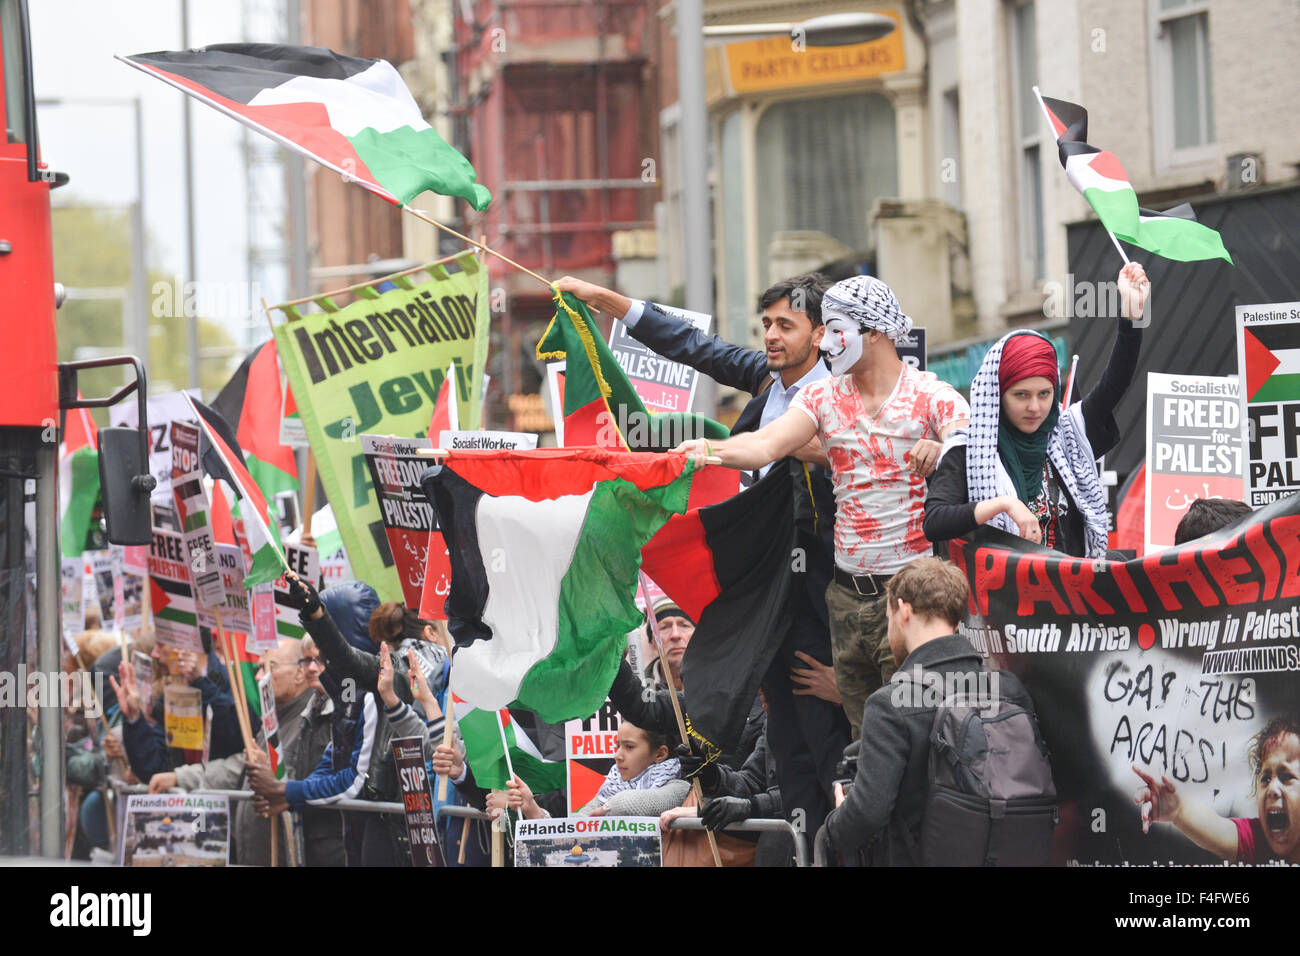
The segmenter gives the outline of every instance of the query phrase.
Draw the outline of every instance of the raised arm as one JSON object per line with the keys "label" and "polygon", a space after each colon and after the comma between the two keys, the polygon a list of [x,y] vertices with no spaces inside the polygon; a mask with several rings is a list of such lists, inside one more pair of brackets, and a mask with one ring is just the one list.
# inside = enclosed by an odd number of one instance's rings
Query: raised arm
{"label": "raised arm", "polygon": [[720,458],[723,465],[742,470],[751,470],[782,459],[799,451],[817,435],[817,426],[807,414],[796,408],[791,408],[770,424],[754,432],[745,433],[717,442],[695,439],[683,443],[673,450],[691,455],[697,465],[703,465],[709,457]]}
{"label": "raised arm", "polygon": [[587,282],[566,276],[555,284],[559,290],[569,292],[600,311],[624,321],[631,336],[660,355],[691,367],[724,385],[757,394],[768,380],[768,364],[764,352],[731,344],[714,335],[706,335],[694,326],[654,303],[646,302],[640,316],[628,316],[633,304],[630,298]]}
{"label": "raised arm", "polygon": [[1095,456],[1105,455],[1121,438],[1113,412],[1131,384],[1136,372],[1142,340],[1142,329],[1133,323],[1144,314],[1151,285],[1139,263],[1129,263],[1122,268],[1117,279],[1123,316],[1116,321],[1117,331],[1107,364],[1098,381],[1083,400],[1081,410],[1089,442]]}

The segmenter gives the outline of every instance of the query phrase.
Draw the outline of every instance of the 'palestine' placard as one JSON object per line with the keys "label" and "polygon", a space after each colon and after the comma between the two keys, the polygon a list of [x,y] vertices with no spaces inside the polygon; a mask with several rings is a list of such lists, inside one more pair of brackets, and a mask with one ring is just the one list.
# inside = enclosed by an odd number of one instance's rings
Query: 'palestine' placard
{"label": "'palestine' placard", "polygon": [[[361,444],[380,506],[380,512],[389,547],[398,570],[405,606],[419,610],[426,574],[433,570],[450,580],[450,564],[433,509],[419,484],[420,477],[434,460],[418,456],[418,449],[433,447],[429,438],[403,439],[374,435],[362,435]],[[438,566],[437,557],[446,560],[445,568]]]}
{"label": "'palestine' placard", "polygon": [[1243,499],[1240,389],[1236,377],[1169,375],[1149,372],[1147,403],[1147,449],[1145,529],[1144,553],[1149,554],[1173,545],[1175,530],[1191,503],[1200,498]]}
{"label": "'palestine' placard", "polygon": [[[612,324],[609,343],[611,351],[626,374],[630,383],[648,410],[655,412],[689,412],[699,377],[698,370],[664,357],[632,337],[621,320],[615,320]],[[692,326],[707,335],[711,319],[710,315],[658,305],[667,314]]]}
{"label": "'palestine' placard", "polygon": [[1247,442],[1244,477],[1248,505],[1259,507],[1300,490],[1300,351],[1300,302],[1236,306],[1239,377],[1244,386],[1242,394],[1243,413]]}

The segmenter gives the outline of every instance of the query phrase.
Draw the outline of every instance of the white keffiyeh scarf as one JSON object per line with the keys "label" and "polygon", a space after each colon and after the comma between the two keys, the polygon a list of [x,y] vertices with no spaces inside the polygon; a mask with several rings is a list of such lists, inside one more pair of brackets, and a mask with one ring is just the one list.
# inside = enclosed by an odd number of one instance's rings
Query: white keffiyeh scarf
{"label": "white keffiyeh scarf", "polygon": [[824,322],[838,315],[862,327],[884,332],[895,344],[910,332],[913,324],[911,318],[904,314],[893,291],[878,278],[859,275],[837,282],[823,295],[821,307]]}
{"label": "white keffiyeh scarf", "polygon": [[653,763],[643,772],[629,781],[623,780],[616,765],[610,770],[596,797],[602,806],[611,797],[618,793],[629,790],[648,790],[657,788],[680,776],[680,759],[670,758],[658,763]]}
{"label": "white keffiyeh scarf", "polygon": [[[1015,487],[998,453],[998,439],[1001,416],[1000,361],[1004,344],[1015,334],[1039,334],[1031,332],[1011,332],[991,347],[971,385],[970,394],[971,419],[966,441],[968,495],[971,502],[979,502],[1005,495],[1016,495]],[[1047,455],[1075,504],[1083,515],[1087,558],[1105,558],[1108,541],[1108,519],[1105,494],[1100,483],[1095,460],[1082,419],[1081,404],[1077,403],[1061,414],[1048,442]],[[990,520],[992,524],[1012,534],[1019,534],[1015,523],[1004,511]]]}

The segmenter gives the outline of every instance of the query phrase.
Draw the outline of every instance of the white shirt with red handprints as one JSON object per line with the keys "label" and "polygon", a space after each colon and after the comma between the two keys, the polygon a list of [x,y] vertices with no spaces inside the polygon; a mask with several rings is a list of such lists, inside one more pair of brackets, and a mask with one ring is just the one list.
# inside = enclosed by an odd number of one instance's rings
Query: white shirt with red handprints
{"label": "white shirt with red handprints", "polygon": [[910,471],[905,457],[920,439],[939,440],[940,431],[955,422],[970,418],[968,402],[951,386],[930,372],[920,372],[905,363],[895,388],[878,411],[866,409],[852,375],[829,378],[808,385],[800,391],[791,404],[813,419],[832,466],[837,509],[834,533],[836,565],[853,574],[891,575],[931,547],[923,532],[926,480]]}

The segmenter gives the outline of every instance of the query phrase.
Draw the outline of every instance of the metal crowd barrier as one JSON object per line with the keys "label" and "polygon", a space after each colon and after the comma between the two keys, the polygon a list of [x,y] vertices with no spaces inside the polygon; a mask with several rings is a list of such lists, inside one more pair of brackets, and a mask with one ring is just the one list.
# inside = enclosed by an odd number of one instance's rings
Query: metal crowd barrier
{"label": "metal crowd barrier", "polygon": [[[789,821],[782,819],[748,819],[730,825],[725,829],[730,832],[786,832],[793,839],[796,867],[808,867],[807,845],[803,834],[796,830]],[[402,815],[404,811],[402,803],[346,799],[341,799],[319,808]],[[444,805],[436,808],[435,821],[440,816],[488,821],[492,818],[487,813],[468,806]],[[252,800],[254,793],[244,790],[200,790],[188,791],[172,788],[169,793],[185,793],[228,798],[235,801]],[[699,818],[679,817],[671,822],[670,829],[696,831],[706,829]],[[119,794],[148,793],[147,785],[124,785],[116,788]]]}
{"label": "metal crowd barrier", "polygon": [[[803,834],[796,830],[790,822],[784,819],[755,818],[728,825],[723,832],[787,832],[794,842],[796,867],[808,867],[806,843]],[[705,830],[703,821],[697,817],[679,817],[670,822],[670,829],[681,830]]]}

